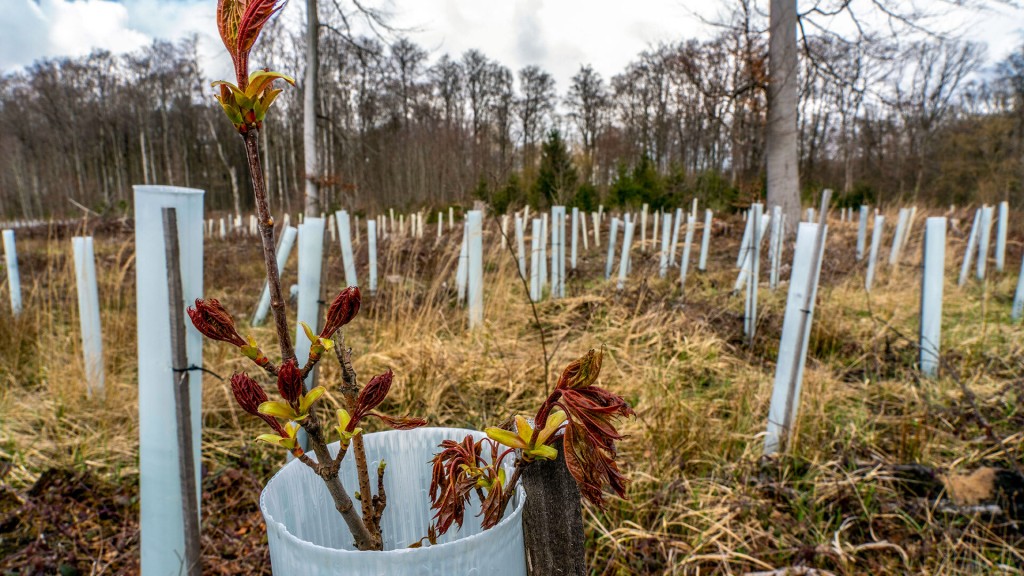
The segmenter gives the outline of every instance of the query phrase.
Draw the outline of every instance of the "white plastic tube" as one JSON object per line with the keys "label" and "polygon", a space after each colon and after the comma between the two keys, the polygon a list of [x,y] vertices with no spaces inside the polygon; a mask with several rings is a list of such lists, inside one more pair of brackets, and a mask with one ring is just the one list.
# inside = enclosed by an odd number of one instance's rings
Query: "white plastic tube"
{"label": "white plastic tube", "polygon": [[624,288],[629,266],[630,252],[634,233],[635,223],[631,220],[627,219],[625,225],[624,238],[620,254],[619,269],[619,275],[616,289],[621,290]]}
{"label": "white plastic tube", "polygon": [[517,257],[520,275],[526,278],[526,258],[524,232],[524,221],[522,217],[518,215],[516,215],[514,223],[517,248]]}
{"label": "white plastic tube", "polygon": [[[802,386],[802,380],[814,311],[818,281],[820,273],[821,253],[814,254],[819,224],[800,223],[798,230],[777,362],[768,420],[764,454],[772,454],[778,451],[784,440],[792,431],[785,428],[796,421]],[[801,326],[805,331],[801,339],[799,333]],[[822,241],[821,252],[825,248]]]}
{"label": "white plastic tube", "polygon": [[468,272],[468,224],[463,220],[463,235],[456,274],[457,294],[457,300],[460,305],[464,303],[466,296],[466,291]]}
{"label": "white plastic tube", "polygon": [[667,212],[663,216],[663,220],[662,231],[663,229],[659,264],[659,277],[663,278],[667,275],[669,253],[668,255],[670,238],[668,232],[672,223],[672,215]]}
{"label": "white plastic tube", "polygon": [[979,231],[980,231],[978,246],[978,257],[976,271],[976,278],[983,281],[985,277],[989,250],[994,209],[990,206],[984,206],[982,209]]}
{"label": "white plastic tube", "polygon": [[748,217],[744,219],[746,222],[743,235],[741,240],[739,254],[738,252],[736,267],[741,268],[742,267],[748,251],[752,231],[751,228],[753,220]]}
{"label": "white plastic tube", "polygon": [[90,397],[94,395],[102,396],[104,389],[104,369],[97,280],[92,237],[73,237],[72,241],[74,258],[84,365],[88,393]]}
{"label": "white plastic tube", "polygon": [[541,239],[540,279],[542,287],[549,282],[549,274],[547,258],[548,256],[548,250],[547,248],[551,230],[549,223],[549,216],[546,212],[542,214],[541,235]]}
{"label": "white plastic tube", "polygon": [[[139,428],[140,538],[141,572],[149,576],[178,576],[182,571],[184,544],[178,445],[175,440],[177,427],[174,391],[177,378],[172,368],[168,303],[167,269],[164,240],[162,208],[175,207],[177,215],[183,295],[182,321],[186,324],[186,353],[189,366],[202,366],[202,337],[187,318],[184,307],[203,295],[203,190],[176,187],[135,185],[134,190],[136,267],[137,355],[139,395]],[[190,406],[197,498],[200,503],[202,372],[190,371]]]}
{"label": "white plastic tube", "polygon": [[540,301],[542,293],[541,290],[540,269],[542,257],[541,254],[541,233],[542,221],[536,218],[532,220],[531,243],[530,296],[532,301],[536,302]]}
{"label": "white plastic tube", "polygon": [[377,241],[376,228],[377,222],[373,219],[367,219],[367,226],[368,252],[368,269],[369,289],[371,296],[376,295],[378,280],[377,257]]}
{"label": "white plastic tube", "polygon": [[589,248],[589,241],[587,229],[587,223],[586,214],[582,210],[579,215],[581,230],[581,234],[583,245],[583,250],[588,252]]}
{"label": "white plastic tube", "polygon": [[695,228],[695,217],[691,214],[687,214],[687,226],[681,263],[680,264],[680,284],[681,288],[685,289],[685,284],[687,276]]}
{"label": "white plastic tube", "polygon": [[945,258],[946,219],[942,217],[933,217],[926,220],[924,247],[920,316],[920,369],[925,376],[933,377],[937,374],[939,362]]}
{"label": "white plastic tube", "polygon": [[906,234],[906,229],[909,221],[910,211],[904,207],[899,210],[896,229],[893,237],[889,260],[889,266],[896,266],[899,260],[902,244]]}
{"label": "white plastic tube", "polygon": [[591,213],[592,218],[594,239],[595,244],[595,248],[600,248],[600,225],[601,219],[598,213]]}
{"label": "white plastic tube", "polygon": [[998,207],[998,214],[996,236],[995,260],[996,272],[1004,272],[1008,227],[1008,202],[1002,200]]}
{"label": "white plastic tube", "polygon": [[683,219],[683,210],[677,207],[672,224],[671,242],[669,249],[669,266],[676,266],[676,252],[678,241],[679,230],[682,225]]}
{"label": "white plastic tube", "polygon": [[856,248],[856,257],[858,261],[862,260],[865,256],[866,242],[866,235],[867,229],[869,208],[865,204],[860,207],[858,233]]}
{"label": "white plastic tube", "polygon": [[607,257],[606,265],[605,278],[606,280],[610,279],[613,270],[613,266],[615,251],[615,246],[617,239],[618,228],[620,222],[618,218],[613,217],[610,223]]}
{"label": "white plastic tube", "polygon": [[579,231],[579,211],[577,207],[573,207],[571,213],[571,248],[570,257],[571,269],[575,270],[577,266],[577,262]]}
{"label": "white plastic tube", "polygon": [[876,269],[884,228],[884,215],[877,214],[874,220],[874,224],[872,236],[872,240],[867,270],[865,280],[865,286],[866,292],[870,292],[871,290]]}
{"label": "white plastic tube", "polygon": [[1023,259],[1019,273],[1012,306],[1011,315],[1012,320],[1016,322],[1021,320],[1022,316],[1024,316],[1024,261]]}
{"label": "white plastic tube", "polygon": [[[479,502],[475,493],[467,506],[461,530],[455,525],[433,545],[417,548],[408,548],[426,535],[433,515],[427,493],[431,480],[430,460],[443,440],[461,441],[465,436],[483,437],[482,432],[447,428],[423,428],[410,431],[390,431],[368,434],[364,438],[368,467],[374,471],[382,460],[386,463],[384,485],[388,500],[381,522],[384,552],[354,551],[351,534],[337,512],[323,482],[311,469],[297,461],[290,462],[268,482],[260,497],[260,508],[266,522],[272,567],[275,576],[451,576],[474,575],[527,576],[522,523],[524,495],[520,487],[510,501],[503,520],[489,530],[482,530]],[[359,487],[352,455],[343,460],[339,475],[342,484],[350,491]],[[512,475],[512,458],[505,458],[506,476]],[[330,448],[332,455],[337,453],[338,446],[335,442]]]}
{"label": "white plastic tube", "polygon": [[713,219],[713,213],[710,209],[706,209],[705,214],[704,229],[702,235],[701,251],[699,259],[698,270],[702,271],[706,271],[707,265],[707,260],[709,248],[710,237],[712,229]]}
{"label": "white plastic tube", "polygon": [[338,224],[339,233],[346,283],[349,286],[358,286],[358,281],[354,253],[352,245],[352,238],[349,213],[343,209],[335,213],[336,220]]}
{"label": "white plastic tube", "polygon": [[[304,321],[315,333],[319,331],[320,311],[320,296],[325,225],[324,220],[318,217],[311,217],[298,227],[298,281],[299,291],[296,318],[295,353],[299,367],[306,363],[311,345],[311,343],[299,323]],[[306,388],[310,389],[313,375],[312,370],[305,380]],[[341,236],[345,237],[344,230],[339,219],[339,229],[343,232]]]}
{"label": "white plastic tube", "polygon": [[564,259],[563,254],[564,244],[563,246],[561,231],[564,227],[564,206],[551,206],[551,251],[550,255],[551,261],[551,270],[550,274],[551,282],[551,298],[558,299],[561,295],[562,282],[560,261]]}
{"label": "white plastic tube", "polygon": [[982,210],[980,208],[976,210],[963,259],[958,284],[961,287],[965,285],[969,276],[978,241]]}
{"label": "white plastic tube", "polygon": [[467,212],[468,250],[468,289],[469,329],[479,327],[483,322],[483,260],[482,227],[483,212],[476,210]]}
{"label": "white plastic tube", "polygon": [[22,302],[20,286],[20,278],[18,268],[14,230],[7,229],[2,231],[3,242],[11,307],[13,315],[18,317],[22,310]]}
{"label": "white plastic tube", "polygon": [[[283,271],[293,248],[297,234],[297,228],[289,226],[283,228],[280,242],[277,248],[276,255],[276,260],[279,276]],[[252,319],[252,325],[257,326],[263,324],[269,311],[271,298],[268,285],[264,280],[264,286],[257,307]]]}

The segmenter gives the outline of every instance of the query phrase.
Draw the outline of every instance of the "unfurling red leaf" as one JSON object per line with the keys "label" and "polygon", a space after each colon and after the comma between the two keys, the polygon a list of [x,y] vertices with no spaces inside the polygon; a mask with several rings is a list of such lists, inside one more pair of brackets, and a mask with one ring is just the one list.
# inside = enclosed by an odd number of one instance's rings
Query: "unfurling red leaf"
{"label": "unfurling red leaf", "polygon": [[592,348],[587,354],[569,364],[562,373],[557,384],[556,388],[561,389],[578,389],[590,386],[595,382],[600,373],[603,357],[603,349],[599,352],[595,352]]}
{"label": "unfurling red leaf", "polygon": [[438,534],[445,534],[453,523],[461,528],[467,502],[476,486],[477,477],[466,471],[479,470],[481,445],[474,441],[473,435],[468,435],[460,442],[445,440],[441,444],[442,451],[435,455],[433,459],[432,479],[429,492],[432,502],[431,509],[436,511],[434,515],[434,524]]}

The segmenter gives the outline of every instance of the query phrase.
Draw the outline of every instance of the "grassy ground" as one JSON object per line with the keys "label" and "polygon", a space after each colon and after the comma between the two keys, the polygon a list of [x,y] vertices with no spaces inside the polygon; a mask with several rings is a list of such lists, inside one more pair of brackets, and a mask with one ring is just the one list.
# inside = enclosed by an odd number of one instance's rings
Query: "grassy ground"
{"label": "grassy ground", "polygon": [[[550,368],[546,371],[541,340],[511,256],[498,245],[495,222],[489,222],[484,328],[468,333],[453,284],[458,235],[448,234],[437,249],[431,239],[387,241],[382,247],[381,291],[372,299],[364,292],[364,310],[346,333],[361,378],[392,367],[397,379],[386,412],[419,414],[435,425],[479,428],[534,409],[561,367],[593,346],[608,349],[600,384],[625,396],[637,409],[619,457],[632,482],[627,501],[614,500],[605,512],[586,507],[588,549],[594,574],[737,574],[797,566],[839,573],[983,574],[1023,572],[1022,539],[1014,521],[933,497],[917,497],[897,480],[899,465],[917,463],[949,473],[967,473],[986,465],[1020,465],[1023,331],[1008,318],[1021,244],[1011,242],[1009,273],[958,290],[955,280],[965,239],[954,229],[948,240],[942,375],[923,381],[914,368],[920,274],[920,217],[899,269],[883,266],[869,297],[863,289],[863,266],[854,259],[856,225],[835,222],[830,228],[796,434],[786,456],[762,458],[762,446],[787,286],[761,292],[757,337],[751,345],[742,338],[743,298],[731,295],[741,220],[714,238],[708,273],[691,272],[685,293],[678,288],[677,269],[658,279],[656,254],[635,250],[633,274],[623,292],[603,280],[605,248],[586,251],[563,300],[546,300],[538,306]],[[27,311],[17,320],[8,315],[6,284],[0,290],[0,568],[14,574],[128,574],[137,572],[137,400],[134,254],[131,231],[108,223],[96,240],[107,376],[105,397],[87,398],[83,376],[69,230],[19,234],[19,258]],[[260,487],[283,460],[277,451],[251,442],[261,427],[234,405],[227,383],[208,376],[204,378],[204,554],[208,574],[269,573],[262,522],[256,504]],[[259,292],[261,265],[255,239],[206,240],[206,295],[219,298],[239,318],[248,318]],[[249,368],[223,345],[207,343],[203,362],[218,375]],[[332,244],[326,282],[340,289],[343,275],[337,249]],[[332,390],[341,379],[335,366],[326,363],[321,378]],[[269,351],[273,337],[268,327],[251,330]],[[284,282],[294,283],[294,256]]]}

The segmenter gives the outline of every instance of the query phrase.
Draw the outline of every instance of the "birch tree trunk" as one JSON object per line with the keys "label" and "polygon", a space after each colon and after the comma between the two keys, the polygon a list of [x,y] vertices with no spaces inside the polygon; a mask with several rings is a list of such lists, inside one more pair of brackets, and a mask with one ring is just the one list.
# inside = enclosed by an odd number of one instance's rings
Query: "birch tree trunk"
{"label": "birch tree trunk", "polygon": [[305,216],[318,216],[320,211],[319,206],[319,165],[317,157],[316,116],[319,59],[318,54],[318,36],[319,28],[317,6],[317,0],[307,0],[307,57],[304,96],[303,133],[304,169],[305,175],[304,210]]}
{"label": "birch tree trunk", "polygon": [[797,0],[771,0],[770,9],[769,75],[767,142],[767,206],[780,206],[786,217],[788,232],[792,232],[796,223],[800,221],[800,196],[799,192],[797,116],[798,104],[798,60],[796,32],[797,16]]}

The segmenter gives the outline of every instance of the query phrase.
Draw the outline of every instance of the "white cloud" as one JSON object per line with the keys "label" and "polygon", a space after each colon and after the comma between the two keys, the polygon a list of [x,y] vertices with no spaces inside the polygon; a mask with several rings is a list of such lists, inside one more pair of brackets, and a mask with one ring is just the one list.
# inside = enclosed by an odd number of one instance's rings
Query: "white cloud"
{"label": "white cloud", "polygon": [[8,69],[28,64],[41,57],[66,55],[75,56],[86,54],[96,48],[119,52],[133,50],[150,42],[150,36],[129,27],[129,9],[125,4],[104,0],[67,1],[63,0],[13,0],[14,5],[6,10],[4,23],[0,32],[0,69]]}
{"label": "white cloud", "polygon": [[[561,93],[581,64],[590,64],[607,78],[620,72],[641,51],[659,43],[713,34],[693,12],[711,16],[726,8],[728,0],[713,2],[688,0],[450,0],[370,0],[393,14],[395,26],[412,29],[408,35],[436,57],[446,52],[457,58],[468,49],[476,48],[515,71],[534,63],[553,74]],[[97,47],[121,53],[149,44],[154,38],[177,39],[195,33],[199,38],[199,51],[207,75],[219,77],[229,74],[230,62],[217,35],[214,20],[216,0],[0,0],[6,10],[0,24],[0,72],[27,65],[41,57],[86,54]],[[959,11],[943,19],[961,24],[967,38],[989,42],[991,60],[1001,59],[1021,42],[1021,11],[1008,8],[996,8],[980,12]],[[295,28],[302,26],[305,1],[292,0],[282,16]]]}

